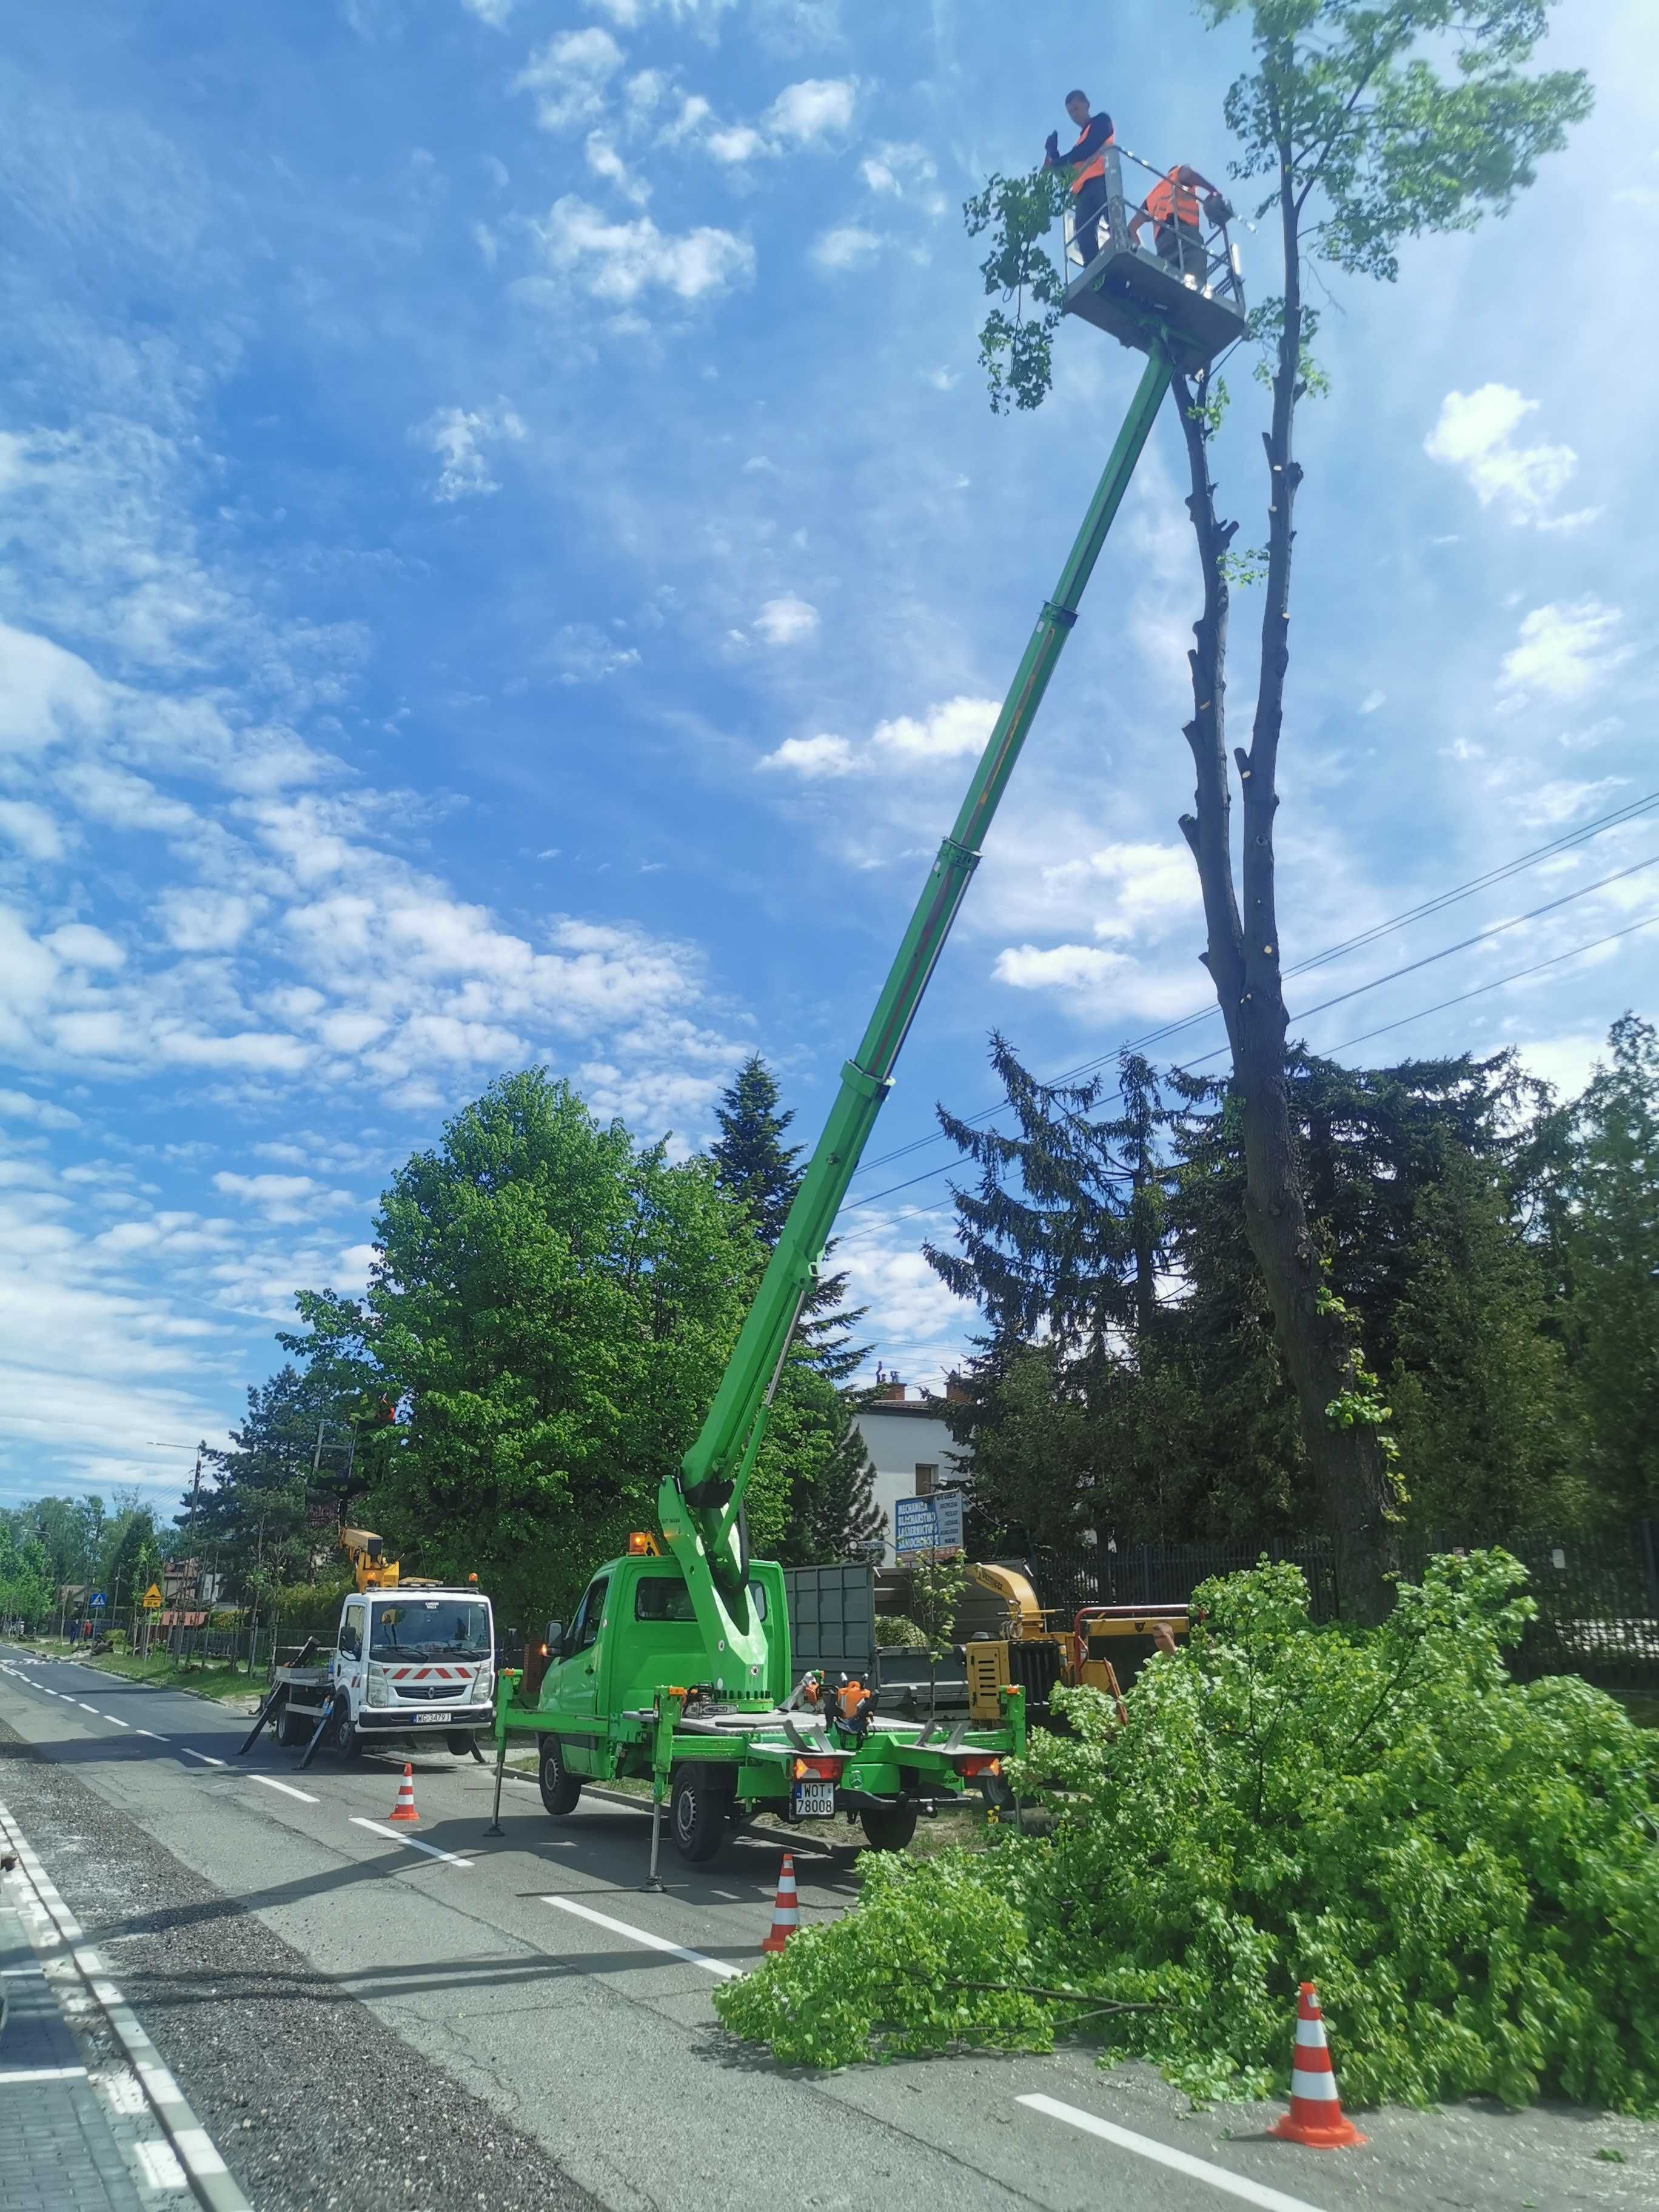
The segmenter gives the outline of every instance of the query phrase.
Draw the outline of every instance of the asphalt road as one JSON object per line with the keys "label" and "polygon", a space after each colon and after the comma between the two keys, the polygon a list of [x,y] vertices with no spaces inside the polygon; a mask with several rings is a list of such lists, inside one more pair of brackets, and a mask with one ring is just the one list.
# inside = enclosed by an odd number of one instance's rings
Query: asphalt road
{"label": "asphalt road", "polygon": [[[1577,2111],[1366,2113],[1364,2148],[1322,2154],[1267,2141],[1261,2106],[1191,2112],[1148,2069],[1099,2069],[1083,2050],[1043,2058],[970,2057],[812,2075],[783,2071],[720,2033],[708,1999],[718,1979],[756,1963],[780,1869],[775,1835],[738,1837],[711,1869],[686,1869],[665,1844],[665,1893],[645,1892],[648,1820],[633,1808],[586,1797],[571,1820],[550,1821],[532,1782],[508,1782],[502,1839],[489,1839],[491,1773],[439,1752],[416,1760],[416,1829],[387,1828],[401,1762],[390,1753],[348,1766],[323,1754],[306,1774],[264,1737],[246,1762],[234,1759],[246,1720],[185,1694],[151,1691],[66,1662],[37,1662],[0,1649],[0,1789],[91,1936],[121,1962],[125,1990],[256,2205],[274,2208],[546,2204],[722,2212],[736,2203],[864,2209],[873,2199],[1066,2212],[1208,2212],[1241,2200],[1271,2212],[1422,2212],[1425,2206],[1649,2212],[1659,2201],[1659,2129]],[[797,1854],[805,1921],[844,1911],[855,1894],[851,1851]]]}

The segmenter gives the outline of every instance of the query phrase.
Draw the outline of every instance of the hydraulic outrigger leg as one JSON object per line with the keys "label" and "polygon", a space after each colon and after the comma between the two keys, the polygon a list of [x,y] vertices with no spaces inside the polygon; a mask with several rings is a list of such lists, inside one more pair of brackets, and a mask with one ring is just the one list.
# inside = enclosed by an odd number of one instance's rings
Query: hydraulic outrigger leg
{"label": "hydraulic outrigger leg", "polygon": [[660,1523],[685,1575],[709,1650],[726,1652],[733,1679],[715,1686],[740,1692],[763,1657],[764,1642],[746,1607],[747,1546],[740,1512],[793,1326],[890,1084],[894,1065],[979,859],[983,842],[1172,377],[1166,339],[1154,334],[1143,374],[1052,597],[1043,607],[955,823],[944,840],[857,1052],[842,1070],[841,1086],[699,1437],[658,1497]]}

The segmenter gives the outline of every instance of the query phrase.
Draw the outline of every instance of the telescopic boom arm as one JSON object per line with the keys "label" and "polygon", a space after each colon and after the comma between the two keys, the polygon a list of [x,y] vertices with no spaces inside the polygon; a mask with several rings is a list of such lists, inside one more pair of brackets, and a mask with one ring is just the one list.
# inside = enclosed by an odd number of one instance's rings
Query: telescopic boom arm
{"label": "telescopic boom arm", "polygon": [[719,1597],[720,1650],[738,1652],[748,1630],[747,1545],[740,1513],[790,1340],[834,1224],[891,1083],[892,1070],[982,850],[982,844],[1170,380],[1169,356],[1156,344],[1052,598],[1046,602],[951,830],[939,852],[856,1054],[842,1067],[840,1088],[701,1431],[658,1498],[660,1524],[687,1577],[701,1620],[711,1575]]}

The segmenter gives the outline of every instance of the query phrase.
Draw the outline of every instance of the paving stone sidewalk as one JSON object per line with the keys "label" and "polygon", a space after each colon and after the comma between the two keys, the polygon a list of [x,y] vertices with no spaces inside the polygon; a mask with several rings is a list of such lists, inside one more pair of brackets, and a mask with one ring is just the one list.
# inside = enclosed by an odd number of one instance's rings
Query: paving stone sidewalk
{"label": "paving stone sidewalk", "polygon": [[88,2074],[83,2054],[17,1910],[22,1877],[15,1874],[0,1879],[0,2204],[8,2212],[141,2212],[142,2201],[117,2140],[112,2121]]}

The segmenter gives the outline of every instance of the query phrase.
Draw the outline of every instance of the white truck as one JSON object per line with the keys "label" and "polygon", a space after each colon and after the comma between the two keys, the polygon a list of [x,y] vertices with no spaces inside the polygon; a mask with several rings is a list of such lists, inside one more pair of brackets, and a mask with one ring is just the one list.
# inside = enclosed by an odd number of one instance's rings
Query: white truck
{"label": "white truck", "polygon": [[483,1758],[478,1740],[494,1731],[495,1626],[490,1602],[477,1588],[407,1582],[390,1588],[369,1588],[343,1598],[334,1649],[325,1655],[312,1643],[295,1665],[280,1667],[240,1752],[248,1751],[268,1721],[280,1746],[306,1747],[304,1765],[325,1739],[349,1759],[382,1744],[409,1746],[439,1736],[450,1753]]}

